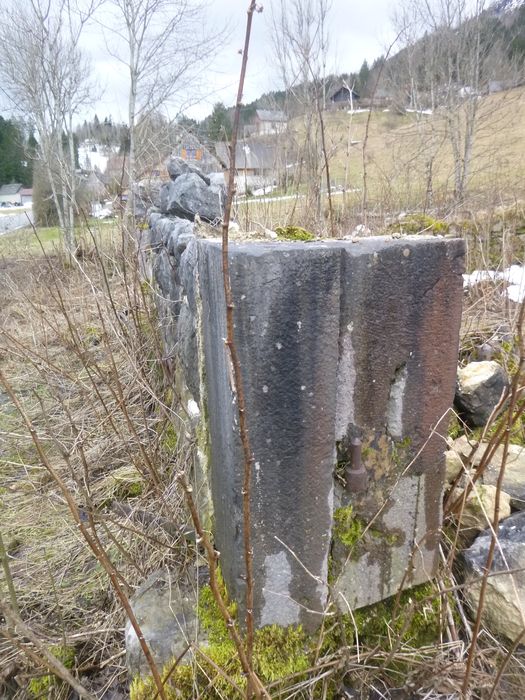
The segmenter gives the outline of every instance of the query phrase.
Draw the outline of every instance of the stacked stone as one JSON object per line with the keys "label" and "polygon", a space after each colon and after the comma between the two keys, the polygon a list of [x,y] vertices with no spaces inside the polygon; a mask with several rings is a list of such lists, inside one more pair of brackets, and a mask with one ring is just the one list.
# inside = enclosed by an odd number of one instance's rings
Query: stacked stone
{"label": "stacked stone", "polygon": [[197,316],[195,270],[197,256],[196,247],[195,218],[214,224],[221,222],[224,187],[213,183],[206,175],[188,165],[182,158],[173,157],[167,165],[171,181],[160,186],[159,207],[150,210],[148,221],[149,225],[149,248],[152,259],[152,276],[158,288],[157,307],[167,357],[181,367],[187,387],[195,400],[199,401],[199,375],[197,363],[197,340],[196,336]]}

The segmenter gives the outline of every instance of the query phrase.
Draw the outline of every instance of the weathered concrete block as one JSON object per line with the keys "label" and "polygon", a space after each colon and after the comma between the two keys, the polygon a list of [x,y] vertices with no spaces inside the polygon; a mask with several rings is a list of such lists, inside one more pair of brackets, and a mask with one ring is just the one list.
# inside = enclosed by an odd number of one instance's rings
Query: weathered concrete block
{"label": "weathered concrete block", "polygon": [[[311,628],[319,624],[327,599],[329,560],[339,607],[362,607],[394,593],[398,588],[429,579],[434,574],[440,523],[445,443],[433,432],[453,401],[462,292],[463,247],[461,241],[416,237],[399,240],[372,238],[358,242],[282,243],[251,243],[230,246],[231,279],[235,302],[235,334],[244,379],[249,427],[254,458],[252,523],[255,581],[255,616],[257,625],[302,623]],[[225,327],[220,244],[199,240],[199,284],[202,302],[212,468],[211,483],[215,514],[215,538],[226,583],[241,603],[245,586],[242,550],[242,459],[229,361],[224,344]],[[366,490],[349,494],[339,468],[349,461],[351,440],[361,441],[361,457],[366,473]],[[337,516],[349,529],[338,541],[337,534]]]}
{"label": "weathered concrete block", "polygon": [[[363,606],[391,595],[400,587],[420,583],[433,575],[437,564],[437,546],[440,526],[445,444],[439,433],[446,431],[446,415],[454,396],[462,292],[463,246],[461,241],[412,238],[398,240],[371,238],[343,247],[337,427],[338,452],[341,462],[350,461],[350,439],[358,437],[362,444],[362,460],[368,476],[368,486],[363,492],[352,493],[336,484],[336,513],[352,517],[351,532],[361,534],[351,546],[335,541],[333,555],[334,588],[340,608]],[[363,576],[363,557],[368,563],[369,576]]]}

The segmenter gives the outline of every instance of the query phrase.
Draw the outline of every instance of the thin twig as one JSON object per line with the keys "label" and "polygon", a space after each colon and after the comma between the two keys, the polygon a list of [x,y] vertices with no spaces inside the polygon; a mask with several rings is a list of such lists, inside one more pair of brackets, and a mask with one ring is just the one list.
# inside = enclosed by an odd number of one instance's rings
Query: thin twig
{"label": "thin twig", "polygon": [[[243,499],[243,534],[246,581],[245,617],[246,623],[246,653],[247,665],[250,672],[249,679],[253,673],[253,641],[254,635],[253,612],[253,554],[251,542],[251,478],[254,459],[251,447],[246,414],[246,407],[240,361],[234,339],[234,304],[229,269],[229,239],[228,234],[232,203],[235,189],[235,158],[243,91],[247,65],[253,15],[257,8],[255,0],[251,0],[247,13],[247,19],[244,46],[230,146],[230,159],[228,183],[222,231],[222,265],[226,312],[227,337],[225,342],[230,354],[234,378],[234,387],[237,397],[240,437],[243,449],[244,469],[242,493]],[[251,697],[250,682],[248,682],[247,697]]]}
{"label": "thin twig", "polygon": [[266,698],[270,700],[270,697],[249,663],[244,644],[236,624],[229,611],[219,586],[217,568],[218,554],[212,545],[209,537],[202,526],[192,494],[193,490],[186,478],[185,474],[182,472],[177,475],[177,481],[181,484],[194,526],[198,536],[198,542],[204,547],[209,567],[210,587],[229,634],[235,646],[243,671],[246,675],[250,685],[257,698]]}

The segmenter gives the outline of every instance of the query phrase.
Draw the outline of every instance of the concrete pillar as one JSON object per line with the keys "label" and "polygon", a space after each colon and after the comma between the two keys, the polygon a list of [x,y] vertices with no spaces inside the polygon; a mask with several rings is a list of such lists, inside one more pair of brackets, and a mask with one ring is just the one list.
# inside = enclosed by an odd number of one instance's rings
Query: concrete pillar
{"label": "concrete pillar", "polygon": [[[462,292],[463,244],[458,240],[418,237],[403,238],[377,237],[354,242],[276,243],[243,243],[230,246],[231,280],[235,302],[235,337],[242,366],[251,442],[254,455],[252,524],[255,582],[255,617],[257,625],[301,623],[311,630],[319,625],[328,600],[329,583],[340,610],[365,606],[433,576],[437,563],[444,464],[446,415],[454,394]],[[243,465],[231,371],[227,354],[220,243],[198,239],[197,256],[206,410],[211,448],[210,480],[214,511],[215,539],[227,587],[242,605],[244,586],[241,485]],[[362,468],[357,478],[350,473],[360,460]]]}

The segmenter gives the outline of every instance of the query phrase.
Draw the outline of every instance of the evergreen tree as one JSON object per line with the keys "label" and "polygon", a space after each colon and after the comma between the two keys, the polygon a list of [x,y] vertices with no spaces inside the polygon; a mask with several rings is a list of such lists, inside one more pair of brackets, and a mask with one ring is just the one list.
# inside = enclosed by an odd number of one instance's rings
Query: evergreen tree
{"label": "evergreen tree", "polygon": [[228,141],[231,137],[232,128],[230,114],[222,102],[218,102],[214,106],[212,114],[208,117],[207,132],[208,138],[213,141]]}
{"label": "evergreen tree", "polygon": [[31,185],[32,177],[32,167],[26,147],[25,128],[23,123],[8,119],[7,120],[0,116],[0,185],[17,182],[27,186]]}

